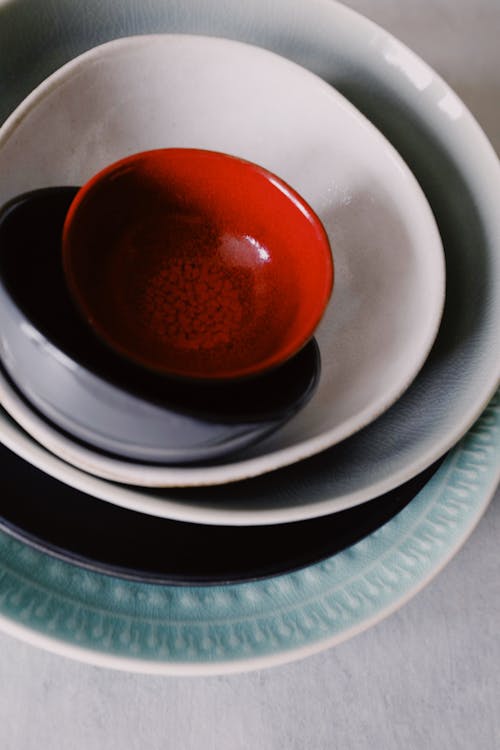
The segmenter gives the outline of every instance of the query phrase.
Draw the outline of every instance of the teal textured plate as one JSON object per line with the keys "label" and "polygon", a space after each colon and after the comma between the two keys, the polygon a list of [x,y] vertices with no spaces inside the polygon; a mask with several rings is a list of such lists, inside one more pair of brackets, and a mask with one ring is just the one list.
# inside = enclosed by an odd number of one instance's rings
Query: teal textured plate
{"label": "teal textured plate", "polygon": [[[448,300],[440,339],[429,363],[410,390],[387,415],[339,448],[271,476],[230,487],[219,503],[226,513],[234,491],[235,507],[231,517],[247,523],[257,505],[271,506],[275,520],[308,504],[310,516],[330,512],[386,490],[434,460],[473,424],[498,383],[498,240],[498,168],[482,133],[451,92],[419,59],[383,31],[335,3],[318,0],[254,0],[248,3],[225,3],[220,0],[87,0],[69,3],[64,0],[12,0],[0,6],[0,120],[11,111],[36,83],[72,56],[109,38],[153,31],[210,33],[260,44],[301,63],[334,84],[378,125],[413,167],[439,220],[448,260]],[[149,672],[204,674],[258,668],[306,656],[358,633],[406,602],[442,568],[469,535],[485,509],[500,475],[500,398],[498,394],[478,422],[450,454],[431,481],[397,517],[358,544],[320,564],[268,581],[220,587],[188,588],[137,584],[86,571],[34,550],[7,535],[0,534],[0,626],[9,633],[61,653],[100,665]],[[124,488],[87,477],[41,449],[2,413],[0,419],[1,441],[43,469],[84,490],[123,503]],[[200,508],[204,501],[200,494],[169,497],[168,493],[149,494],[142,502],[160,505],[169,504],[172,517],[191,502]]]}
{"label": "teal textured plate", "polygon": [[469,535],[486,508],[500,475],[500,391],[471,431],[453,451],[418,496],[390,522],[354,546],[325,561],[297,572],[264,581],[221,587],[176,587],[139,584],[83,570],[34,550],[1,532],[0,537],[0,625],[5,631],[56,652],[103,666],[154,673],[185,674],[209,674],[260,668],[304,657],[346,639],[385,617],[407,601],[443,567]]}

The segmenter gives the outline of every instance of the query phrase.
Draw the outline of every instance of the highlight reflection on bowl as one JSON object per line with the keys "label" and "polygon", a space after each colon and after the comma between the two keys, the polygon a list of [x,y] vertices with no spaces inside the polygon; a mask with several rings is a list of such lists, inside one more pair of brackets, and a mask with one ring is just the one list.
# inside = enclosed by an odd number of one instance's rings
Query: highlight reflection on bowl
{"label": "highlight reflection on bowl", "polygon": [[204,379],[229,379],[258,374],[283,362],[296,353],[312,337],[330,297],[333,281],[333,263],[328,237],[319,219],[301,197],[281,180],[259,166],[222,153],[193,149],[159,149],[132,155],[104,169],[80,190],[68,212],[63,235],[63,260],[68,285],[80,310],[97,334],[114,349],[142,366],[170,375]]}

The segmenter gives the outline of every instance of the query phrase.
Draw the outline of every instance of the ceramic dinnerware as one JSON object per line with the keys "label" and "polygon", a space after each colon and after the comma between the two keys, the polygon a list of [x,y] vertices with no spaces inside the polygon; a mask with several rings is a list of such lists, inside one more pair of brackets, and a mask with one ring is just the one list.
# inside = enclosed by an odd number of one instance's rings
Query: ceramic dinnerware
{"label": "ceramic dinnerware", "polygon": [[[444,291],[444,270],[441,244],[432,213],[416,181],[395,150],[352,105],[325,82],[287,60],[256,47],[208,37],[156,35],[119,40],[92,50],[64,67],[32,93],[4,125],[0,133],[0,196],[6,199],[28,189],[70,183],[79,185],[106,164],[133,151],[166,146],[208,148],[238,155],[270,169],[304,197],[322,220],[335,250],[336,290],[317,334],[322,360],[322,378],[314,397],[289,426],[238,461],[198,468],[152,467],[113,460],[87,450],[33,417],[29,409],[19,408],[3,386],[2,404],[29,433],[59,456],[85,470],[115,481],[147,486],[215,484],[242,479],[291,464],[343,440],[374,419],[401,395],[419,370],[434,339],[440,318]],[[26,392],[30,369],[15,372],[15,365],[9,369],[12,377]],[[30,392],[37,390],[38,382],[30,382]]]}
{"label": "ceramic dinnerware", "polygon": [[463,441],[451,453],[418,495],[393,519],[356,544],[323,561],[295,572],[260,581],[208,586],[162,585],[131,581],[85,569],[45,553],[0,530],[0,628],[11,635],[68,657],[104,667],[156,674],[183,675],[207,675],[260,669],[300,659],[344,641],[383,619],[414,596],[444,567],[470,534],[486,508],[499,479],[500,455],[500,401],[498,397]]}
{"label": "ceramic dinnerware", "polygon": [[77,491],[29,465],[7,449],[0,447],[2,505],[0,509],[0,528],[34,548],[89,570],[147,583],[187,585],[211,585],[253,580],[291,572],[336,554],[384,525],[409,503],[425,485],[436,470],[435,466],[392,492],[356,507],[326,517],[288,524],[238,527],[194,524],[163,519],[127,510]]}
{"label": "ceramic dinnerware", "polygon": [[[265,0],[232,5],[230,14],[217,0],[200,3],[127,0],[41,3],[28,0],[2,6],[0,65],[3,86],[0,107],[5,116],[32,87],[56,67],[85,49],[124,33],[160,31],[207,33],[231,36],[273,48],[334,82],[387,133],[412,165],[424,185],[440,224],[451,272],[465,263],[466,273],[451,273],[443,332],[431,360],[398,405],[348,443],[345,453],[336,448],[312,459],[305,479],[274,494],[274,510],[279,512],[281,503],[292,514],[299,504],[336,508],[344,501],[372,492],[375,485],[395,483],[463,433],[496,387],[498,340],[495,269],[496,205],[496,167],[490,147],[463,105],[429,68],[390,35],[333,0],[274,0],[272,15]],[[380,530],[334,558],[292,574],[259,583],[203,588],[149,586],[91,573],[37,551],[6,534],[0,534],[0,627],[11,635],[66,656],[107,667],[161,674],[212,674],[263,668],[305,657],[358,634],[406,603],[442,569],[477,525],[498,482],[500,410],[498,395],[460,445],[454,449],[433,479],[412,503]],[[123,490],[77,471],[37,445],[4,413],[1,420],[2,440],[50,473],[97,494]],[[251,514],[260,496],[256,493],[231,510]],[[267,514],[271,509],[270,497],[262,497]],[[174,497],[162,499],[176,508]]]}
{"label": "ceramic dinnerware", "polygon": [[43,189],[19,196],[0,210],[0,317],[3,322],[0,350],[7,371],[11,373],[33,405],[44,415],[76,438],[102,450],[132,459],[183,464],[218,459],[245,448],[282,426],[307,403],[313,394],[320,376],[320,359],[317,344],[312,340],[297,354],[278,367],[255,378],[221,383],[214,382],[192,383],[183,379],[169,378],[130,364],[101,343],[77,312],[65,283],[61,253],[61,237],[65,217],[78,189],[69,187]]}
{"label": "ceramic dinnerware", "polygon": [[318,217],[299,195],[272,173],[255,164],[220,152],[185,148],[165,148],[137,153],[106,167],[78,191],[67,214],[62,235],[63,268],[68,288],[83,318],[99,338],[120,355],[153,372],[194,382],[223,381],[257,377],[289,360],[311,339],[327,307],[333,284],[333,262],[328,237]]}

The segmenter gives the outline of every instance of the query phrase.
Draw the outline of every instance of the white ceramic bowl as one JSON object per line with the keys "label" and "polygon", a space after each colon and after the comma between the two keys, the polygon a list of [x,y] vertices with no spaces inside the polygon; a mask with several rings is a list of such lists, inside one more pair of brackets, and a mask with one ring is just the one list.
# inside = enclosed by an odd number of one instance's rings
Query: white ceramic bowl
{"label": "white ceramic bowl", "polygon": [[[88,0],[78,3],[55,0],[44,7],[42,24],[34,11],[37,1],[10,8],[19,33],[6,34],[0,49],[0,116],[4,117],[34,86],[60,65],[88,48],[127,33],[173,32],[210,34],[238,39],[271,49],[318,73],[357,105],[390,139],[411,166],[426,193],[439,224],[447,262],[447,298],[444,316],[435,348],[412,386],[387,413],[353,437],[306,461],[259,478],[222,487],[187,490],[140,491],[100,480],[78,470],[42,448],[3,412],[0,423],[2,440],[13,450],[57,478],[101,498],[150,513],[203,522],[234,523],[268,523],[310,517],[342,509],[394,487],[437,459],[465,433],[496,390],[500,372],[500,217],[498,211],[500,172],[497,157],[474,119],[454,93],[426,64],[386,31],[332,0],[273,0],[272,13],[266,0],[231,4],[231,12],[218,0],[204,0],[203,8],[194,0],[151,0],[146,4],[139,0]],[[467,458],[463,457],[455,470],[468,472]],[[490,451],[487,440],[481,450],[479,435],[474,451]],[[2,401],[16,397],[2,386]],[[54,48],[52,29],[63,29]]]}
{"label": "white ceramic bowl", "polygon": [[[306,408],[270,441],[258,444],[251,461],[219,462],[218,467],[162,468],[115,460],[79,445],[5,399],[5,406],[26,430],[64,459],[97,475],[126,483],[154,485],[190,485],[229,481],[273,470],[322,450],[353,434],[387,409],[409,385],[424,362],[437,333],[444,300],[444,259],[439,233],[422,190],[396,151],[358,111],[319,77],[270,52],[234,41],[198,36],[156,35],[121,39],[96,48],[69,63],[37,88],[18,108],[0,130],[0,202],[36,188],[83,183],[109,163],[135,152],[164,147],[195,147],[231,153],[266,167],[296,189],[318,213],[329,235],[336,265],[335,293],[317,335],[322,357],[322,375],[318,390]],[[8,325],[13,306],[0,306],[6,323],[2,337],[3,359],[12,378],[39,410],[68,432],[115,453],[157,462],[169,457],[162,445],[161,413],[157,419],[151,407],[90,375],[74,358],[61,357],[49,346],[42,346],[28,326]]]}

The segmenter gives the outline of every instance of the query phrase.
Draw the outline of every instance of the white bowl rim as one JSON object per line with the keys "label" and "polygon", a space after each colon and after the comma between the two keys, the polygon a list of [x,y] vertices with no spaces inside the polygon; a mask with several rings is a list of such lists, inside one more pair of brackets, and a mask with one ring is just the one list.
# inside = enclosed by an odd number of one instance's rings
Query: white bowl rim
{"label": "white bowl rim", "polygon": [[[462,437],[485,407],[498,386],[499,373],[491,371],[477,395],[477,399],[461,412],[454,424],[454,429],[442,435],[423,452],[390,475],[370,486],[368,491],[364,488],[309,505],[304,508],[270,509],[262,518],[262,512],[222,510],[205,514],[202,503],[194,509],[187,509],[184,503],[164,497],[158,499],[127,487],[122,487],[100,480],[70,466],[44,449],[22,432],[12,423],[6,422],[1,440],[11,449],[34,464],[71,485],[103,499],[142,511],[173,518],[184,519],[191,518],[203,523],[253,524],[281,522],[285,520],[297,520],[329,513],[349,507],[389,490],[413,476],[439,458]],[[495,153],[486,136],[472,115],[458,97],[439,75],[432,71],[434,82],[438,83],[445,94],[450,93],[463,107],[463,115],[467,122],[467,128],[479,147],[481,161],[488,169],[491,184],[500,186],[500,167]],[[364,33],[388,41],[396,41],[401,50],[406,50],[416,60],[427,67],[419,57],[378,25],[335,0],[315,0],[316,5],[325,9],[334,5],[338,16]],[[490,231],[500,237],[500,217],[491,211],[489,215]]]}
{"label": "white bowl rim", "polygon": [[187,487],[219,485],[254,477],[288,466],[318,453],[351,436],[372,422],[387,410],[406,390],[415,378],[426,360],[435,340],[443,312],[446,285],[444,255],[440,238],[432,211],[418,182],[392,144],[348,100],[322,79],[293,62],[269,50],[235,40],[218,37],[188,34],[156,33],[123,37],[99,45],[70,60],[38,85],[21,103],[0,127],[0,148],[6,143],[26,116],[47,96],[67,81],[82,64],[86,65],[118,50],[149,45],[154,41],[177,37],[237,47],[252,48],[292,68],[297,76],[307,77],[336,97],[341,106],[351,111],[364,125],[369,127],[391,151],[415,189],[415,197],[425,205],[429,221],[435,228],[436,245],[440,247],[440,254],[435,255],[433,282],[435,294],[431,298],[433,324],[429,326],[411,372],[393,388],[368,406],[334,427],[290,446],[285,446],[251,458],[242,457],[227,463],[221,462],[212,466],[167,466],[130,462],[126,458],[112,457],[81,445],[37,417],[23,401],[18,399],[4,378],[0,375],[0,397],[4,407],[23,428],[40,442],[68,462],[92,474],[111,481],[144,487]]}

